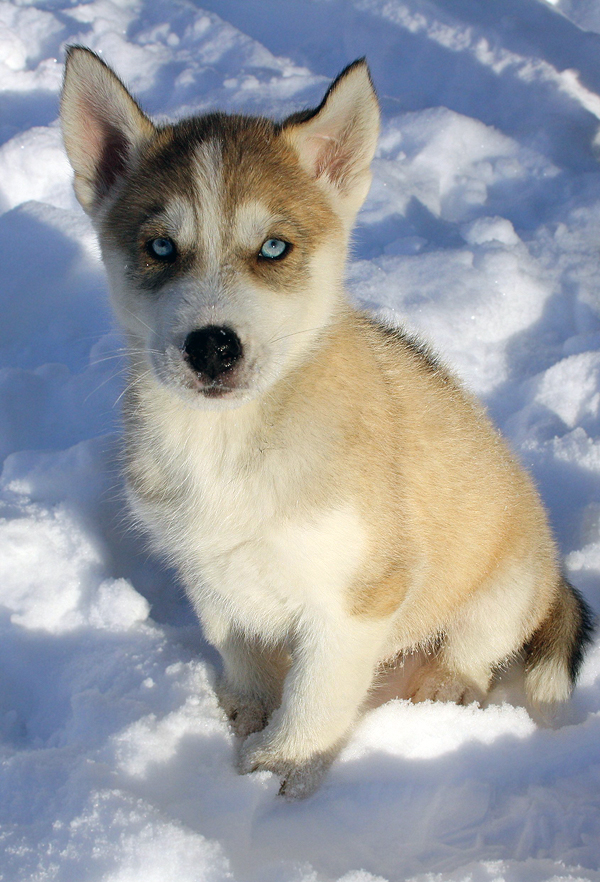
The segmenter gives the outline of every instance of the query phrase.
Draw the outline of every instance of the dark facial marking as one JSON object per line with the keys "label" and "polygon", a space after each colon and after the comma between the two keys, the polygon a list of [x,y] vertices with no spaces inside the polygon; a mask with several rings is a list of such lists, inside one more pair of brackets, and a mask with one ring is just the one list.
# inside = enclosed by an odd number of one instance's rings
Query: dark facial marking
{"label": "dark facial marking", "polygon": [[[135,285],[154,293],[177,275],[193,272],[202,273],[203,260],[201,241],[192,248],[185,249],[172,230],[166,229],[161,214],[164,206],[174,197],[188,204],[199,228],[202,223],[202,205],[194,202],[197,187],[195,158],[200,145],[214,139],[219,143],[222,155],[223,195],[222,217],[233,217],[237,206],[247,200],[256,199],[265,203],[274,216],[284,219],[265,234],[252,253],[231,252],[223,258],[230,262],[232,272],[248,272],[279,291],[298,291],[307,282],[310,256],[321,239],[339,227],[339,222],[320,189],[300,166],[294,152],[279,134],[280,128],[267,119],[210,114],[158,129],[135,169],[127,175],[115,203],[108,212],[104,226],[105,237],[125,254],[128,276]],[[280,239],[290,245],[278,259],[260,256],[261,246],[269,239]],[[171,260],[161,259],[148,246],[155,239],[171,239],[175,246],[175,255]]]}

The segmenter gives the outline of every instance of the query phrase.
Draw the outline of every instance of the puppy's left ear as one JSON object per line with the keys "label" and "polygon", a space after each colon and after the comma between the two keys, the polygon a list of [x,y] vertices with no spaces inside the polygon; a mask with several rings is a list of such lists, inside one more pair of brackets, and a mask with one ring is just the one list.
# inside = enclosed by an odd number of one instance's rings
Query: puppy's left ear
{"label": "puppy's left ear", "polygon": [[327,190],[343,220],[351,223],[367,195],[371,180],[370,165],[376,147],[379,130],[379,106],[365,58],[356,61],[343,70],[329,88],[320,106],[313,111],[293,115],[283,123],[283,134],[294,148],[304,169]]}

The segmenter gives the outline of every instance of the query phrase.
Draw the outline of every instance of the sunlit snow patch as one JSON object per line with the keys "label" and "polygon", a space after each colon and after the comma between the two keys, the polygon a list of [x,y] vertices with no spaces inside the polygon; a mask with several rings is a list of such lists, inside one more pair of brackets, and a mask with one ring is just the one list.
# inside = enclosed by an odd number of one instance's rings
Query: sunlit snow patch
{"label": "sunlit snow patch", "polygon": [[402,700],[393,700],[369,713],[363,720],[342,755],[341,760],[354,760],[373,752],[380,751],[408,759],[429,759],[454,751],[464,744],[475,742],[489,745],[499,738],[510,736],[523,739],[534,732],[537,727],[524,708],[507,705],[497,706],[491,705],[483,710],[474,704],[462,707],[451,703],[424,702],[417,704]]}

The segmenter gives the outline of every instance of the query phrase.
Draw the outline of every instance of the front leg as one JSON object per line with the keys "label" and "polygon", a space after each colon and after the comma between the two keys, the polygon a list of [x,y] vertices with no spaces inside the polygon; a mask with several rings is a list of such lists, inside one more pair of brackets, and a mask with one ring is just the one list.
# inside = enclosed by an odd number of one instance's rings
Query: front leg
{"label": "front leg", "polygon": [[307,622],[298,630],[294,644],[292,665],[285,681],[281,706],[273,714],[269,723],[264,730],[249,737],[242,747],[240,755],[240,770],[245,773],[266,768],[282,777],[281,793],[291,797],[304,796],[312,792],[339,749],[356,718],[370,687],[386,635],[381,623],[340,616],[340,620]]}
{"label": "front leg", "polygon": [[223,662],[223,672],[217,687],[219,702],[227,715],[235,734],[244,737],[265,727],[274,710],[280,705],[284,678],[289,665],[289,660],[286,653],[276,647],[270,647],[256,639],[251,639],[232,630],[224,641],[218,646]]}
{"label": "front leg", "polygon": [[248,636],[241,629],[234,627],[220,605],[204,601],[197,610],[206,638],[220,653],[223,663],[223,670],[216,687],[217,695],[236,735],[243,737],[263,729],[273,711],[280,705],[284,678],[289,666],[289,656],[281,648]]}

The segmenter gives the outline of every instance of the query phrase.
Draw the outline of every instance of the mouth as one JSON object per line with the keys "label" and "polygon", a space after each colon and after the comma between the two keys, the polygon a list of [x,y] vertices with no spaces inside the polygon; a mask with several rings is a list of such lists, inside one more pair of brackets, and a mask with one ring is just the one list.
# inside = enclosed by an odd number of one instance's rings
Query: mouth
{"label": "mouth", "polygon": [[213,400],[225,397],[238,390],[233,387],[227,386],[217,383],[211,383],[200,388],[199,391],[205,398]]}
{"label": "mouth", "polygon": [[201,407],[201,402],[219,404],[229,406],[237,406],[249,397],[250,385],[241,378],[236,377],[234,371],[227,376],[223,376],[217,379],[212,379],[200,376],[188,370],[186,378],[185,385],[189,391],[185,398],[191,393]]}

